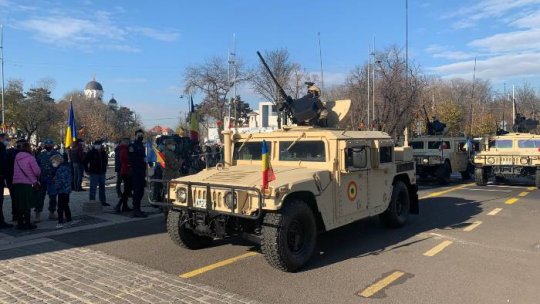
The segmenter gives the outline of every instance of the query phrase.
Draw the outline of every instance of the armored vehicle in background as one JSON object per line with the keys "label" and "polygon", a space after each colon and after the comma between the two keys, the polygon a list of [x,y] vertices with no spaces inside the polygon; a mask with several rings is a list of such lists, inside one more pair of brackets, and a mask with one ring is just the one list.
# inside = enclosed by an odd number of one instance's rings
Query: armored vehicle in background
{"label": "armored vehicle in background", "polygon": [[536,135],[528,133],[508,133],[508,134],[492,137],[487,140],[487,148],[474,157],[475,170],[475,180],[477,185],[484,187],[492,176],[499,182],[505,182],[507,178],[514,177],[527,177],[535,180],[536,187],[540,188],[540,135]]}
{"label": "armored vehicle in background", "polygon": [[[294,121],[303,126],[286,126],[274,132],[240,134],[231,130],[224,131],[224,163],[191,176],[179,178],[166,183],[170,211],[167,223],[167,230],[173,242],[183,247],[195,249],[207,246],[216,238],[239,235],[261,244],[261,250],[270,265],[284,271],[296,271],[305,265],[314,253],[318,234],[372,216],[379,216],[383,223],[391,227],[399,227],[405,224],[410,213],[417,214],[419,210],[414,162],[411,147],[395,147],[394,142],[388,134],[376,131],[344,131],[335,127],[350,114],[350,100],[321,103],[316,96],[294,100],[287,96],[283,96],[287,103],[277,106]],[[325,127],[321,127],[321,117],[324,110]]]}
{"label": "armored vehicle in background", "polygon": [[460,173],[463,180],[470,179],[473,168],[471,156],[474,149],[479,147],[478,142],[470,140],[468,141],[466,137],[453,137],[445,136],[446,130],[446,125],[434,118],[430,122],[425,107],[423,108],[426,124],[426,134],[428,135],[413,138],[410,143],[413,150],[413,154],[416,164],[416,172],[422,179],[431,176],[436,178],[439,184],[449,184],[451,173]]}

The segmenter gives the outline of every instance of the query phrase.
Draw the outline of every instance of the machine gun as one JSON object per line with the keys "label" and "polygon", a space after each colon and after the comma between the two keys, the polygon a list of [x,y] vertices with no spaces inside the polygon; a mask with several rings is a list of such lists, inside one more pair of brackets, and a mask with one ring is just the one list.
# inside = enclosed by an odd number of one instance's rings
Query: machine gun
{"label": "machine gun", "polygon": [[426,131],[427,135],[441,135],[445,133],[446,125],[438,120],[439,119],[434,119],[433,122],[430,121],[427,112],[425,108],[425,106],[423,106],[423,112],[425,117],[426,125]]}
{"label": "machine gun", "polygon": [[307,95],[299,99],[294,100],[292,97],[288,96],[273,74],[259,51],[256,52],[261,62],[276,85],[280,94],[284,101],[277,104],[278,111],[286,113],[284,114],[291,119],[293,123],[304,124],[307,122],[312,125],[317,125],[318,123],[320,113],[324,108],[321,101],[317,98],[311,95]]}
{"label": "machine gun", "polygon": [[540,121],[529,118],[526,118],[526,117],[518,113],[516,113],[516,115],[514,123],[512,130],[515,132],[520,133],[530,133],[538,127]]}

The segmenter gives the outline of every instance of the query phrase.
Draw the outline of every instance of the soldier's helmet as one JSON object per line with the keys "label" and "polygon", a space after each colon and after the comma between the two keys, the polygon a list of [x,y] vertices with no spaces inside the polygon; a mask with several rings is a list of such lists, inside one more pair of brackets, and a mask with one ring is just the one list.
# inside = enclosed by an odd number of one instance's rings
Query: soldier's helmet
{"label": "soldier's helmet", "polygon": [[308,87],[308,93],[311,93],[318,97],[318,95],[319,97],[321,92],[320,90],[317,86],[313,85],[312,85]]}

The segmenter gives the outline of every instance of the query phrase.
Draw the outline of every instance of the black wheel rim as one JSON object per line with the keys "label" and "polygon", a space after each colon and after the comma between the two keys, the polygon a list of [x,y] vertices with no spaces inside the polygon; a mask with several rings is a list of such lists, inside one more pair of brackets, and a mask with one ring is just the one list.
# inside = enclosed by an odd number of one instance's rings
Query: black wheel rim
{"label": "black wheel rim", "polygon": [[301,252],[304,247],[306,240],[306,235],[304,226],[299,220],[293,220],[290,225],[287,236],[287,243],[290,251],[294,253]]}

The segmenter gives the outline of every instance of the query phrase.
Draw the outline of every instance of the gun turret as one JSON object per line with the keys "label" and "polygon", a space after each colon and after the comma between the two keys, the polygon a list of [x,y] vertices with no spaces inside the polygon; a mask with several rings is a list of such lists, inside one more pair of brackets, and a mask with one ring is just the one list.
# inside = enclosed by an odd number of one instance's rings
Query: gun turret
{"label": "gun turret", "polygon": [[516,113],[516,115],[514,123],[512,130],[515,132],[522,133],[529,133],[538,127],[539,123],[539,121],[537,120],[531,119],[524,116],[518,113]]}
{"label": "gun turret", "polygon": [[423,111],[426,123],[426,131],[427,135],[441,135],[445,133],[446,125],[438,120],[438,119],[433,118],[433,119],[432,123],[429,119],[425,106],[423,106]]}
{"label": "gun turret", "polygon": [[261,54],[257,50],[257,54],[261,62],[276,85],[280,94],[284,101],[277,104],[278,108],[278,111],[283,112],[291,119],[293,123],[302,124],[308,122],[312,125],[318,125],[319,115],[324,108],[321,101],[316,97],[308,95],[296,100],[294,100],[286,94],[283,88],[279,83],[271,71]]}

